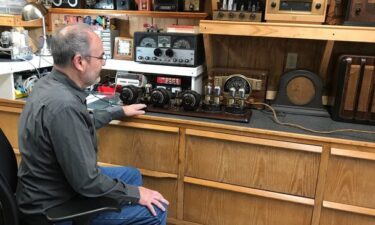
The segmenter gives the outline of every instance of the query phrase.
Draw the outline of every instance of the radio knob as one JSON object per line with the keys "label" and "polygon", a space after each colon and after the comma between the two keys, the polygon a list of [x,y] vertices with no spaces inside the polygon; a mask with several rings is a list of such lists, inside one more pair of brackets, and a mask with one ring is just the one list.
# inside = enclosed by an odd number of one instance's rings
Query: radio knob
{"label": "radio knob", "polygon": [[154,55],[160,57],[162,54],[162,52],[160,48],[156,48],[154,51]]}
{"label": "radio knob", "polygon": [[250,19],[253,20],[256,18],[256,14],[255,13],[251,13],[250,15]]}
{"label": "radio knob", "polygon": [[321,3],[317,3],[315,7],[316,9],[320,9],[321,7]]}
{"label": "radio knob", "polygon": [[172,49],[167,49],[165,53],[168,57],[173,57],[174,53]]}
{"label": "radio knob", "polygon": [[234,18],[234,13],[230,12],[229,14],[229,18]]}
{"label": "radio knob", "polygon": [[174,57],[173,62],[177,62],[177,59],[175,58]]}
{"label": "radio knob", "polygon": [[155,62],[157,59],[157,57],[152,57],[152,58]]}
{"label": "radio knob", "polygon": [[275,3],[277,2],[272,2],[271,5],[272,8],[275,8],[277,4]]}
{"label": "radio knob", "polygon": [[150,57],[146,56],[145,59],[146,60],[150,60]]}
{"label": "radio knob", "polygon": [[189,59],[185,59],[185,63],[189,63]]}
{"label": "radio knob", "polygon": [[183,59],[179,59],[179,62],[182,63],[183,61]]}
{"label": "radio knob", "polygon": [[218,15],[219,18],[223,18],[224,17],[224,13],[223,12],[219,12]]}
{"label": "radio knob", "polygon": [[241,12],[239,15],[239,18],[243,19],[245,16],[245,14]]}
{"label": "radio knob", "polygon": [[142,56],[138,56],[139,61],[140,60],[143,60],[143,57]]}

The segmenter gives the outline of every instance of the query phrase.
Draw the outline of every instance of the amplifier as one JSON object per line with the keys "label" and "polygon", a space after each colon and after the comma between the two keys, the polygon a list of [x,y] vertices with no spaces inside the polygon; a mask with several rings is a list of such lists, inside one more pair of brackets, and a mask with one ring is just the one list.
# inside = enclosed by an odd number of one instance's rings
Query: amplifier
{"label": "amplifier", "polygon": [[327,0],[271,0],[266,2],[265,19],[267,21],[273,21],[280,22],[278,21],[295,22],[302,22],[319,23],[323,23],[325,20],[327,5]]}
{"label": "amplifier", "polygon": [[154,11],[181,11],[183,7],[182,0],[154,0]]}
{"label": "amplifier", "polygon": [[349,0],[344,25],[348,25],[367,26],[375,26],[375,1],[373,0]]}
{"label": "amplifier", "polygon": [[52,0],[52,7],[55,8],[84,8],[84,1],[86,0]]}
{"label": "amplifier", "polygon": [[136,4],[134,0],[116,0],[116,9],[119,10],[136,10]]}
{"label": "amplifier", "polygon": [[344,55],[339,58],[337,71],[338,75],[338,82],[334,104],[331,115],[334,120],[354,123],[375,124],[375,56]]}
{"label": "amplifier", "polygon": [[135,32],[134,35],[135,57],[135,61],[138,62],[150,64],[168,65],[175,66],[188,66],[195,67],[203,64],[204,58],[203,38],[202,34],[172,33],[141,32]]}
{"label": "amplifier", "polygon": [[86,8],[97,9],[109,9],[111,10],[115,9],[114,2],[113,0],[86,0]]}

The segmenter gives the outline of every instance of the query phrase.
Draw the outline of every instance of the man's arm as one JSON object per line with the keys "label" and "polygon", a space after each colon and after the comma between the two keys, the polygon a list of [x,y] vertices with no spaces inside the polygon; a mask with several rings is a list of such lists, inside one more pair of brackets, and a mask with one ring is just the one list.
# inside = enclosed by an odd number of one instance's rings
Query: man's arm
{"label": "man's arm", "polygon": [[107,109],[103,110],[95,110],[89,113],[92,119],[96,129],[98,129],[106,125],[112,120],[117,120],[122,118],[125,116],[129,117],[132,116],[141,115],[145,114],[145,110],[141,110],[147,106],[143,104],[134,104],[126,106],[122,106],[108,107]]}

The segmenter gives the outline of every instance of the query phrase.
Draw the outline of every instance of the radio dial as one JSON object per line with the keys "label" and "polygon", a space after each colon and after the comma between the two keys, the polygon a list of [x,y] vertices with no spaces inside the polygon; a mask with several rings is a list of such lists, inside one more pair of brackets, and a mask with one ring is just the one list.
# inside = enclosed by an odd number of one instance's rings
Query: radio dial
{"label": "radio dial", "polygon": [[317,3],[315,7],[316,9],[320,9],[321,7],[321,3]]}
{"label": "radio dial", "polygon": [[139,92],[137,87],[132,85],[127,86],[123,87],[122,91],[120,95],[120,99],[122,100],[123,104],[128,105],[136,103],[136,102],[138,98]]}
{"label": "radio dial", "polygon": [[160,57],[162,54],[162,52],[160,48],[156,48],[154,51],[154,55]]}
{"label": "radio dial", "polygon": [[167,49],[165,53],[168,57],[173,57],[174,53],[172,49]]}
{"label": "radio dial", "polygon": [[275,3],[277,2],[272,2],[271,5],[272,8],[275,8],[277,4]]}
{"label": "radio dial", "polygon": [[189,91],[185,91],[182,95],[182,103],[181,103],[183,108],[188,111],[192,111],[196,110],[199,106],[200,100],[201,102],[201,98],[200,94],[194,91],[188,90]]}
{"label": "radio dial", "polygon": [[168,104],[169,104],[170,100],[170,96],[169,92],[165,89],[161,88],[155,88],[151,93],[151,98],[150,100],[152,105],[156,107],[162,107]]}

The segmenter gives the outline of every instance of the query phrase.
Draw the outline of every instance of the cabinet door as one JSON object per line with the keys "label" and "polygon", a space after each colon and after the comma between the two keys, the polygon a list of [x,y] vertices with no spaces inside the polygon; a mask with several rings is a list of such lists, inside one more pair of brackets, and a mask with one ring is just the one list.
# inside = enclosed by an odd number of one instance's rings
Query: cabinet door
{"label": "cabinet door", "polygon": [[322,147],[318,146],[257,138],[210,132],[187,129],[186,146],[186,165],[185,176],[231,184],[277,192],[307,197],[314,198]]}
{"label": "cabinet door", "polygon": [[189,184],[185,184],[184,199],[184,220],[191,222],[208,225],[310,225],[312,216],[313,207],[310,205],[303,205],[292,202],[282,201],[264,197],[259,197],[236,192]]}
{"label": "cabinet door", "polygon": [[324,200],[327,201],[362,207],[365,207],[375,209],[375,149],[371,152],[366,152],[347,149],[332,148],[327,172],[326,187],[324,196]]}
{"label": "cabinet door", "polygon": [[99,130],[98,134],[99,138],[99,157],[98,161],[111,164],[133,166],[138,168],[162,172],[177,174],[178,170],[178,151],[179,129],[175,127],[161,126],[157,125],[129,122],[125,123],[120,123],[120,125],[114,125],[108,126]]}

